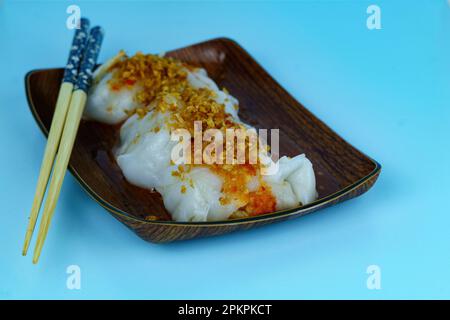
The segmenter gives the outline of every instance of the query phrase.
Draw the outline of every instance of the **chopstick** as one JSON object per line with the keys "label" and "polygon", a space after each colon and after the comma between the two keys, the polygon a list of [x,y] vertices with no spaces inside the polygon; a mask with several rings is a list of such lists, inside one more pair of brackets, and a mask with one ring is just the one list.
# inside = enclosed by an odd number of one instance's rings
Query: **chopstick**
{"label": "chopstick", "polygon": [[76,82],[79,66],[82,59],[82,55],[86,47],[89,28],[89,20],[81,17],[80,22],[80,28],[75,31],[67,64],[65,68],[63,79],[59,92],[45,150],[35,193],[27,227],[22,254],[25,256],[27,253],[32,235],[34,231],[37,219],[40,209],[56,152],[58,148],[69,104],[71,99],[73,88]]}
{"label": "chopstick", "polygon": [[98,56],[103,38],[103,30],[99,27],[94,27],[91,31],[80,68],[80,72],[74,89],[60,143],[54,166],[42,217],[33,257],[33,263],[37,263],[45,240],[61,189],[62,183],[64,179],[68,164],[75,140],[82,114],[86,103],[88,90],[92,81],[92,75]]}

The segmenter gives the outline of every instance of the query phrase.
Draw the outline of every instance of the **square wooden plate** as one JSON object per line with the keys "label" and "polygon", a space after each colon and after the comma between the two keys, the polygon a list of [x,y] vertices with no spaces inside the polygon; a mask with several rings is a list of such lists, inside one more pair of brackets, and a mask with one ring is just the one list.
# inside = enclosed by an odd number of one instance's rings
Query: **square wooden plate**
{"label": "square wooden plate", "polygon": [[[165,209],[159,194],[133,186],[126,181],[111,152],[112,147],[116,144],[118,128],[94,122],[82,121],[70,162],[70,171],[92,197],[115,217],[144,239],[153,242],[166,242],[203,236],[216,235],[300,216],[357,196],[367,191],[375,182],[380,173],[381,167],[378,163],[351,146],[305,108],[287,92],[237,43],[229,39],[219,38],[169,52],[167,55],[206,69],[211,78],[221,87],[226,87],[240,102],[239,115],[243,121],[257,128],[280,128],[280,155],[293,156],[304,152],[312,162],[316,175],[319,198],[315,202],[305,206],[250,218],[217,222],[178,222],[170,221],[170,216]],[[47,135],[53,113],[59,87],[64,69],[43,69],[28,72],[25,79],[28,101],[32,113],[43,132]],[[148,215],[153,215],[157,220],[145,220]]]}

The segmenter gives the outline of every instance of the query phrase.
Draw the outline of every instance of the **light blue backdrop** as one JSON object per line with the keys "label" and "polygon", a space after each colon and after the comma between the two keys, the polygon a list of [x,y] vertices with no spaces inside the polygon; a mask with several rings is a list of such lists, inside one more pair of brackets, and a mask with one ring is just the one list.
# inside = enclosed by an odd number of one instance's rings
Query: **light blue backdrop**
{"label": "light blue backdrop", "polygon": [[[0,133],[3,138],[0,161],[0,298],[359,298],[450,298],[450,212],[449,207],[450,121],[450,6],[445,0],[401,1],[367,1],[163,2],[73,1],[69,2],[39,1],[0,2]],[[232,37],[245,48],[293,95],[346,139],[382,164],[383,171],[375,187],[361,197],[303,218],[226,236],[155,246],[142,241],[90,199],[69,174],[66,178],[53,222],[39,265],[31,265],[31,257],[21,257],[21,247],[45,142],[27,107],[23,81],[25,73],[31,69],[62,66],[65,62],[72,34],[65,26],[67,5],[79,4],[83,15],[105,28],[106,35],[100,59],[104,60],[123,48],[128,51],[161,52],[219,36]],[[366,26],[366,8],[373,2],[381,7],[382,30],[368,30]],[[81,267],[81,290],[67,290],[66,285],[66,267],[73,264]],[[366,268],[374,264],[382,268],[381,290],[368,290]]]}

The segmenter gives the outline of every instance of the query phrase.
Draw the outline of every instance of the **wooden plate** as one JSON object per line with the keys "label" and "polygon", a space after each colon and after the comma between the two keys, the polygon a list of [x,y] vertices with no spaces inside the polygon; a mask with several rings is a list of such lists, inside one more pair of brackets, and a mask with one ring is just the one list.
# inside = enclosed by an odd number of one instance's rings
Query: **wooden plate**
{"label": "wooden plate", "polygon": [[[219,38],[169,52],[168,55],[197,66],[204,67],[220,87],[224,86],[240,101],[240,119],[257,128],[280,128],[280,154],[291,156],[303,153],[312,161],[316,174],[319,197],[317,201],[305,206],[250,218],[217,222],[184,223],[171,221],[159,194],[133,186],[126,181],[110,152],[117,139],[117,128],[94,122],[82,121],[70,161],[70,170],[86,191],[115,217],[144,239],[153,242],[166,242],[204,236],[217,235],[301,216],[360,195],[369,189],[375,182],[380,173],[381,167],[378,163],[351,146],[305,108],[278,84],[245,50],[232,40]],[[27,97],[31,111],[42,131],[47,136],[53,113],[59,87],[64,69],[44,69],[31,71],[27,74],[25,80]],[[158,220],[150,221],[144,218],[151,214]]]}

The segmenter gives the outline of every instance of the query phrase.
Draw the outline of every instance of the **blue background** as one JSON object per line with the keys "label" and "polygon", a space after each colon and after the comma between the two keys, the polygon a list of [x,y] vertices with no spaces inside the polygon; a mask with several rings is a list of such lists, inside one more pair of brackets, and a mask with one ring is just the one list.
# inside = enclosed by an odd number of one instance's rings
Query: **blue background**
{"label": "blue background", "polygon": [[[36,1],[0,2],[0,134],[3,138],[0,161],[0,298],[179,298],[450,298],[450,212],[449,208],[450,150],[448,140],[450,136],[450,7],[446,0],[390,1],[365,1],[164,2],[74,1],[70,2]],[[27,107],[23,81],[25,73],[31,69],[63,66],[66,60],[72,32],[65,27],[67,5],[77,3],[83,14],[106,29],[106,35],[100,58],[101,62],[123,48],[128,51],[161,52],[219,36],[232,37],[251,53],[288,91],[347,140],[382,164],[383,170],[377,184],[363,196],[303,218],[226,236],[162,245],[149,244],[141,240],[90,199],[71,176],[67,176],[40,263],[32,266],[31,257],[21,257],[21,248],[45,142]],[[373,2],[381,7],[382,30],[368,30],[366,8]],[[66,268],[73,263],[81,267],[81,290],[68,290]],[[368,290],[366,268],[373,263],[381,268],[381,290]]]}

